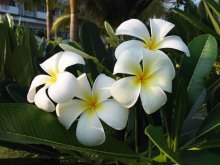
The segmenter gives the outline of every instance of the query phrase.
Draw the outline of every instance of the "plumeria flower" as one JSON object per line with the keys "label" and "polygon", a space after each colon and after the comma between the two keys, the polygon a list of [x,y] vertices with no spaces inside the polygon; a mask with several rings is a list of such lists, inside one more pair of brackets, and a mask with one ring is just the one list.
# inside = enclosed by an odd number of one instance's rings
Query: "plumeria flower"
{"label": "plumeria flower", "polygon": [[68,129],[76,119],[80,116],[77,126],[76,131],[76,136],[79,142],[85,145],[89,146],[93,146],[102,144],[105,140],[105,133],[102,125],[99,118],[111,127],[117,130],[121,130],[121,129],[125,128],[127,122],[129,111],[125,108],[121,106],[118,102],[113,99],[108,99],[111,97],[110,90],[111,85],[115,82],[115,80],[103,74],[98,76],[95,81],[92,90],[88,80],[86,74],[83,74],[77,78],[79,83],[79,90],[76,96],[80,99],[74,99],[64,103],[59,103],[56,108],[56,111],[59,121]]}
{"label": "plumeria flower", "polygon": [[121,79],[117,81],[112,85],[111,89],[111,93],[114,99],[115,99],[126,108],[129,108],[135,104],[140,94],[141,103],[144,109],[147,114],[153,113],[166,103],[167,99],[166,95],[164,91],[171,92],[172,90],[172,81],[175,76],[175,70],[173,65],[171,61],[167,56],[163,54],[150,51],[146,49],[142,49],[142,54],[143,58],[141,62],[143,64],[141,65],[139,60],[134,56],[132,52],[126,51],[121,54],[115,65],[114,70],[114,74],[121,73],[131,75]]}
{"label": "plumeria flower", "polygon": [[[40,65],[43,70],[50,75],[39,75],[34,78],[31,84],[29,91],[27,95],[27,100],[31,103],[35,102],[36,106],[37,106],[42,109],[49,112],[55,111],[55,106],[51,100],[50,101],[50,97],[54,102],[64,102],[68,100],[73,98],[75,95],[76,91],[75,89],[78,84],[77,80],[74,75],[64,70],[68,67],[75,64],[85,64],[85,62],[82,57],[74,53],[67,51],[63,51],[65,52],[60,52],[54,55],[41,64]],[[36,92],[36,88],[40,86],[45,85],[43,87]],[[48,91],[48,96],[47,93],[47,89]]]}
{"label": "plumeria flower", "polygon": [[188,48],[179,36],[175,36],[175,35],[165,37],[167,34],[175,25],[162,19],[150,19],[150,24],[151,36],[146,26],[140,21],[136,19],[131,19],[122,23],[116,30],[116,35],[127,35],[135,37],[141,40],[130,40],[123,43],[118,46],[115,52],[115,55],[117,59],[120,55],[122,51],[133,51],[134,53],[137,57],[138,58],[142,59],[142,57],[138,55],[140,54],[138,49],[147,49],[152,51],[156,51],[163,48],[171,48],[179,50],[185,52],[187,56],[190,56]]}

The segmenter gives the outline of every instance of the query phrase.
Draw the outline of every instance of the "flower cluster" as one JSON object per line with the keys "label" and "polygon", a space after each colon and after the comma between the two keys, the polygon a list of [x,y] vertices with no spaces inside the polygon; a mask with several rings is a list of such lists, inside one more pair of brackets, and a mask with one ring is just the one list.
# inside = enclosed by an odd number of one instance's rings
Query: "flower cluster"
{"label": "flower cluster", "polygon": [[[167,99],[165,92],[172,92],[172,81],[175,76],[175,70],[173,64],[166,54],[158,49],[167,48],[173,48],[184,52],[189,56],[188,48],[178,36],[171,36],[165,37],[168,32],[174,27],[174,25],[162,19],[150,19],[151,35],[149,33],[146,26],[140,21],[135,19],[131,19],[122,23],[116,30],[116,35],[128,35],[138,38],[124,42],[117,47],[115,51],[115,56],[117,60],[114,69],[113,74],[121,73],[125,76],[117,81],[101,73],[95,80],[92,88],[85,73],[76,78],[73,74],[65,70],[69,66],[77,64],[81,64],[85,65],[84,59],[78,54],[68,51],[61,52],[56,54],[41,64],[42,69],[49,75],[39,75],[34,78],[30,87],[27,97],[28,101],[35,104],[40,108],[46,111],[51,112],[56,111],[57,116],[59,121],[68,129],[77,118],[79,118],[76,130],[76,136],[79,142],[84,145],[93,146],[102,144],[105,140],[105,133],[102,125],[100,119],[108,125],[116,130],[120,130],[125,128],[128,120],[129,112],[128,108],[132,107],[137,101],[140,95],[143,108],[147,114],[153,113],[166,103]],[[37,90],[42,85],[44,86]]]}

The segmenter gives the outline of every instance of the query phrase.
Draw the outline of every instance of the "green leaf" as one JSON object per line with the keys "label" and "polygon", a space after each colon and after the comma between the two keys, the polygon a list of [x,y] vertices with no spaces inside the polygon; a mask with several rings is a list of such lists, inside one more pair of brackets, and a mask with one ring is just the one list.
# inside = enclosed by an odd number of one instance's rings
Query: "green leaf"
{"label": "green leaf", "polygon": [[199,143],[194,145],[193,146],[193,147],[189,149],[191,150],[201,150],[215,148],[219,148],[220,146],[220,139],[218,138],[214,139],[207,139],[209,140],[205,139],[205,140],[201,142],[200,140]]}
{"label": "green leaf", "polygon": [[175,13],[190,23],[203,32],[206,33],[210,34],[214,36],[219,40],[220,40],[220,36],[214,31],[210,28],[204,24],[200,22],[201,21],[192,15],[187,13],[186,13],[183,11],[179,9],[175,8],[176,9],[173,9],[174,14]]}
{"label": "green leaf", "polygon": [[220,103],[216,105],[211,112],[209,112],[208,116],[206,118],[203,122],[201,126],[197,132],[197,136],[192,139],[189,141],[183,146],[182,145],[182,149],[189,148],[196,146],[198,146],[198,142],[195,141],[199,139],[201,140],[199,141],[203,140],[202,141],[201,145],[203,142],[204,138],[208,138],[209,139],[214,137],[214,139],[216,138],[220,131]]}
{"label": "green leaf", "polygon": [[219,128],[220,124],[220,103],[218,103],[213,109],[212,111],[208,113],[208,115],[202,124],[197,134],[198,134],[197,138],[203,136],[205,134],[211,132],[209,131],[213,131],[217,129],[219,130],[220,126]]}
{"label": "green leaf", "polygon": [[32,105],[26,104],[0,104],[0,140],[11,142],[26,144],[42,144],[51,146],[57,148],[61,149],[93,154],[99,154],[103,156],[114,158],[136,159],[140,158],[135,153],[121,142],[111,137],[106,137],[106,142],[102,145],[94,147],[87,147],[79,144],[76,138],[75,133],[75,127],[73,126],[67,131],[58,121],[57,117],[55,115],[46,112]]}
{"label": "green leaf", "polygon": [[116,36],[114,31],[111,25],[106,21],[105,20],[104,25],[105,29],[108,34],[110,38],[115,39],[117,40],[117,36]]}
{"label": "green leaf", "polygon": [[162,152],[173,162],[181,165],[184,164],[182,159],[180,158],[178,154],[172,151],[168,146],[164,137],[163,131],[162,131],[161,127],[157,127],[150,125],[145,129],[145,133],[150,139],[158,148],[161,152]]}
{"label": "green leaf", "polygon": [[219,155],[214,153],[207,150],[202,150],[204,151],[189,151],[185,152],[181,155],[184,159],[185,160],[187,165],[215,165],[219,164],[220,160],[220,156]]}
{"label": "green leaf", "polygon": [[218,22],[217,22],[212,14],[209,9],[205,1],[203,1],[205,8],[206,12],[208,15],[211,21],[216,32],[216,33],[220,35],[220,28]]}
{"label": "green leaf", "polygon": [[172,121],[172,133],[173,133],[172,137],[174,141],[174,151],[176,151],[178,150],[178,146],[180,133],[182,129],[183,122],[185,118],[187,111],[187,101],[188,103],[187,89],[186,85],[184,81],[184,79],[180,78],[178,82],[178,85],[177,90],[175,90],[173,110]]}
{"label": "green leaf", "polygon": [[27,96],[28,88],[25,86],[18,84],[13,83],[13,84],[6,85],[8,86],[6,88],[9,94],[14,101],[20,103],[28,103],[27,100]]}
{"label": "green leaf", "polygon": [[98,60],[102,62],[103,58],[107,55],[107,53],[105,49],[105,47],[100,37],[100,30],[95,24],[88,21],[87,21],[83,23],[81,29],[80,37],[83,49],[84,49],[87,54],[92,55],[92,56],[97,58]]}
{"label": "green leaf", "polygon": [[206,34],[207,35],[201,35],[195,38],[189,45],[189,49],[191,56],[192,57],[184,57],[184,58],[181,63],[180,74],[185,80],[188,87],[187,89],[188,91],[188,97],[190,102],[190,106],[192,106],[196,101],[201,94],[203,90],[205,87],[205,79],[209,74],[214,63],[217,57],[217,43],[214,37]]}
{"label": "green leaf", "polygon": [[[109,54],[108,54],[102,41],[100,37],[100,30],[95,24],[88,21],[87,21],[82,24],[80,35],[80,39],[82,46],[83,50],[88,54],[98,59],[99,62],[97,62],[97,60],[92,62],[91,61],[87,61],[87,67],[88,67],[90,72],[93,79],[93,80],[101,73],[106,71],[104,70],[111,70],[111,68],[107,68],[109,66],[109,62],[111,64],[113,60],[112,58],[109,58]],[[104,66],[108,69],[103,70],[104,68],[101,66]],[[109,75],[112,73],[105,73]],[[110,59],[111,61],[108,60]]]}
{"label": "green leaf", "polygon": [[65,44],[59,44],[60,47],[64,50],[73,52],[78,54],[84,58],[87,59],[91,60],[95,60],[97,59],[89,55],[82,51],[81,50],[69,45]]}
{"label": "green leaf", "polygon": [[208,5],[214,12],[217,16],[219,19],[220,17],[220,7],[218,3],[217,5],[217,2],[213,0],[202,0],[205,1]]}
{"label": "green leaf", "polygon": [[14,50],[12,55],[9,60],[10,64],[10,68],[11,74],[15,79],[17,82],[25,85],[29,85],[32,78],[34,74],[33,73],[33,68],[32,59],[31,55],[29,51],[26,50],[29,49],[25,46],[17,46]]}
{"label": "green leaf", "polygon": [[6,46],[7,42],[6,37],[8,37],[7,34],[7,28],[2,24],[0,24],[0,80],[2,80],[4,76],[4,69],[5,65],[6,51],[7,53],[6,49]]}

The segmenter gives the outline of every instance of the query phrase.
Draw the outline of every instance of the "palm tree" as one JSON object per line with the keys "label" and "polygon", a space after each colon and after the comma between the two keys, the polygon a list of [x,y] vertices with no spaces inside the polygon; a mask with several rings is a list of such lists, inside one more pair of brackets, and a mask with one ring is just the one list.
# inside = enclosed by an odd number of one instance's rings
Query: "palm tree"
{"label": "palm tree", "polygon": [[[78,23],[73,21],[85,19],[90,20],[96,23],[99,27],[103,27],[103,23],[105,20],[115,27],[125,20],[131,18],[138,18],[142,20],[146,20],[149,17],[155,16],[160,17],[164,14],[162,5],[161,0],[110,0],[106,1],[98,0],[83,0],[79,1],[75,0],[70,0],[70,12],[64,14],[58,17],[54,22],[52,29],[55,30],[61,29],[64,26],[71,25],[67,28],[70,28],[70,36],[71,40],[73,39],[72,34],[76,36],[77,31],[78,27]],[[69,13],[72,12],[72,14]]]}
{"label": "palm tree", "polygon": [[77,3],[76,0],[71,0],[69,1],[70,7],[70,41],[74,41],[73,40],[77,41],[78,39],[78,27],[77,14],[76,9],[77,9],[76,5],[77,7]]}

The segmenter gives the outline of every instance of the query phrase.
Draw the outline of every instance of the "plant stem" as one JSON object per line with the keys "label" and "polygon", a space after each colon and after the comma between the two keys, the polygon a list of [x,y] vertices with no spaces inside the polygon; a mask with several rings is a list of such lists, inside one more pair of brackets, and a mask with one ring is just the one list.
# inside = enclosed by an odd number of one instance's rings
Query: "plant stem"
{"label": "plant stem", "polygon": [[165,111],[164,110],[164,109],[161,110],[163,117],[163,119],[164,121],[167,134],[167,142],[170,149],[172,146],[170,134],[170,131],[168,122]]}
{"label": "plant stem", "polygon": [[[152,155],[152,140],[151,142],[150,138],[148,138],[148,158],[150,159]],[[153,120],[152,116],[147,114],[147,119],[150,125],[155,125],[154,121]]]}
{"label": "plant stem", "polygon": [[115,79],[117,78],[115,77],[117,76],[113,75],[113,73],[104,66],[102,64],[99,60],[95,58],[96,59],[91,60],[97,65],[97,68],[102,72],[103,71],[104,72],[111,77]]}
{"label": "plant stem", "polygon": [[138,143],[139,139],[138,134],[138,122],[137,117],[138,113],[136,108],[135,111],[135,152],[138,153],[139,151]]}

